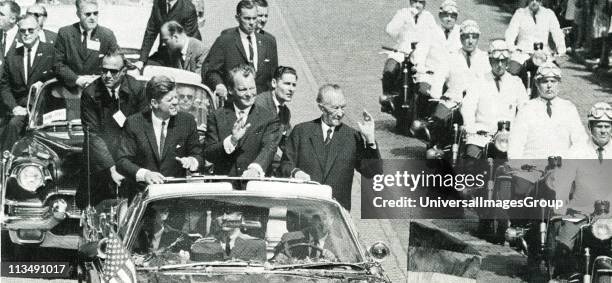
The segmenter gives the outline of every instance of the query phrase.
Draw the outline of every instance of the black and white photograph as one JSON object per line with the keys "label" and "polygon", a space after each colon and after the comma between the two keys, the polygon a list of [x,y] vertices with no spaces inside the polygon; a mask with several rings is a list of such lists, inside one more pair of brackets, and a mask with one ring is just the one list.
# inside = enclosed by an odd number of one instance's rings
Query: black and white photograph
{"label": "black and white photograph", "polygon": [[0,282],[550,282],[612,283],[612,66],[612,0],[0,0]]}

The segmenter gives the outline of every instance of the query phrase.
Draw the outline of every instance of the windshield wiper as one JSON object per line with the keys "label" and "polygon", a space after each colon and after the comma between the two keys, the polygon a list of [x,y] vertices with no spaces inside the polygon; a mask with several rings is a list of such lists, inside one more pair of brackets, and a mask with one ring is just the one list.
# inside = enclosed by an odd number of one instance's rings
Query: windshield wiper
{"label": "windshield wiper", "polygon": [[175,264],[159,266],[148,267],[144,267],[140,266],[135,269],[140,270],[153,271],[168,270],[189,268],[195,268],[210,267],[219,266],[228,267],[232,266],[241,267],[263,267],[263,264],[259,262],[245,261],[217,261],[213,262],[198,262],[182,264]]}
{"label": "windshield wiper", "polygon": [[349,267],[354,270],[362,271],[366,268],[359,264],[342,262],[316,262],[314,263],[295,264],[283,265],[275,266],[270,269],[273,270],[280,270],[287,269],[285,270],[298,269],[322,269],[336,267]]}

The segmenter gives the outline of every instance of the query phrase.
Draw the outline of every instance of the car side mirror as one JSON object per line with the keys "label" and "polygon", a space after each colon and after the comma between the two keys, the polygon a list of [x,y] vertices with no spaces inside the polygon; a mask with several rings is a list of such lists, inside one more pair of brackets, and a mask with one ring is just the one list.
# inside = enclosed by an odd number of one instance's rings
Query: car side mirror
{"label": "car side mirror", "polygon": [[382,241],[378,241],[371,245],[368,249],[368,251],[375,261],[380,262],[384,261],[386,257],[390,254],[390,250],[388,246],[383,242]]}

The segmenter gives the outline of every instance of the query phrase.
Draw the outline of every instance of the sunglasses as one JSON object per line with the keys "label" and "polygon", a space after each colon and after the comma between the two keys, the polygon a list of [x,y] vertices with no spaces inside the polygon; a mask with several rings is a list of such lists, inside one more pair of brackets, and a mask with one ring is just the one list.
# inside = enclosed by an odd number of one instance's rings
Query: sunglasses
{"label": "sunglasses", "polygon": [[463,33],[465,34],[461,34],[460,36],[462,39],[465,38],[479,39],[479,37],[480,35],[476,33]]}
{"label": "sunglasses", "polygon": [[96,16],[98,16],[99,12],[97,11],[93,12],[82,13],[87,17],[89,17],[93,15]]}
{"label": "sunglasses", "polygon": [[37,29],[35,28],[29,28],[27,29],[18,29],[19,32],[23,34],[28,34],[26,33],[33,34],[37,32]]}
{"label": "sunglasses", "polygon": [[48,14],[44,13],[28,12],[25,14],[35,16],[36,18],[43,17],[47,17],[47,15]]}
{"label": "sunglasses", "polygon": [[605,114],[608,118],[612,119],[612,108],[604,107],[606,108],[599,108],[599,107],[592,110],[591,109],[590,115],[597,119],[602,118]]}
{"label": "sunglasses", "polygon": [[100,72],[101,75],[104,75],[109,73],[110,71],[110,74],[114,76],[118,74],[122,69],[114,69],[102,68]]}

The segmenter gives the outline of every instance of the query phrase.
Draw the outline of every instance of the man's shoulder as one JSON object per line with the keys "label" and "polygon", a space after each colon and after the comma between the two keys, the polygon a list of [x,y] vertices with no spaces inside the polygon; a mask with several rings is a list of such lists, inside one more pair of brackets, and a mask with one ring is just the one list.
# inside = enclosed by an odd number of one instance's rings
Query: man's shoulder
{"label": "man's shoulder", "polygon": [[98,24],[97,31],[98,33],[105,36],[114,37],[114,32],[110,29],[106,27],[99,25]]}
{"label": "man's shoulder", "polygon": [[570,100],[559,97],[556,97],[558,98],[554,98],[559,102],[557,102],[558,104],[568,108],[569,109],[576,109],[576,108],[575,104],[571,101]]}
{"label": "man's shoulder", "polygon": [[100,87],[103,83],[101,78],[98,78],[86,87],[84,88],[82,92],[82,96],[87,96],[93,99],[97,99],[100,95],[101,94]]}
{"label": "man's shoulder", "polygon": [[126,122],[127,127],[129,127],[131,125],[138,125],[143,123],[147,120],[147,116],[148,114],[150,120],[151,111],[150,110],[148,111],[139,112],[127,117]]}
{"label": "man's shoulder", "polygon": [[231,38],[237,35],[238,33],[238,27],[232,27],[224,30],[219,34],[218,39],[224,39]]}
{"label": "man's shoulder", "polygon": [[74,23],[74,24],[67,25],[62,27],[58,30],[58,37],[65,36],[72,33],[79,33],[78,23]]}
{"label": "man's shoulder", "polygon": [[255,99],[255,104],[259,106],[268,107],[268,105],[267,101],[271,100],[272,98],[272,92],[270,91],[266,91],[257,95]]}
{"label": "man's shoulder", "polygon": [[178,111],[177,116],[176,114],[175,118],[178,124],[183,125],[187,125],[194,124],[195,126],[195,117],[189,113],[184,112],[182,111]]}
{"label": "man's shoulder", "polygon": [[298,133],[301,131],[306,131],[307,133],[314,128],[319,127],[319,129],[321,125],[321,121],[320,118],[318,118],[313,120],[300,123],[294,126],[292,132]]}
{"label": "man's shoulder", "polygon": [[283,235],[282,234],[281,241],[285,242],[290,241],[302,240],[306,240],[306,234],[302,231],[294,231],[292,232],[288,232]]}

